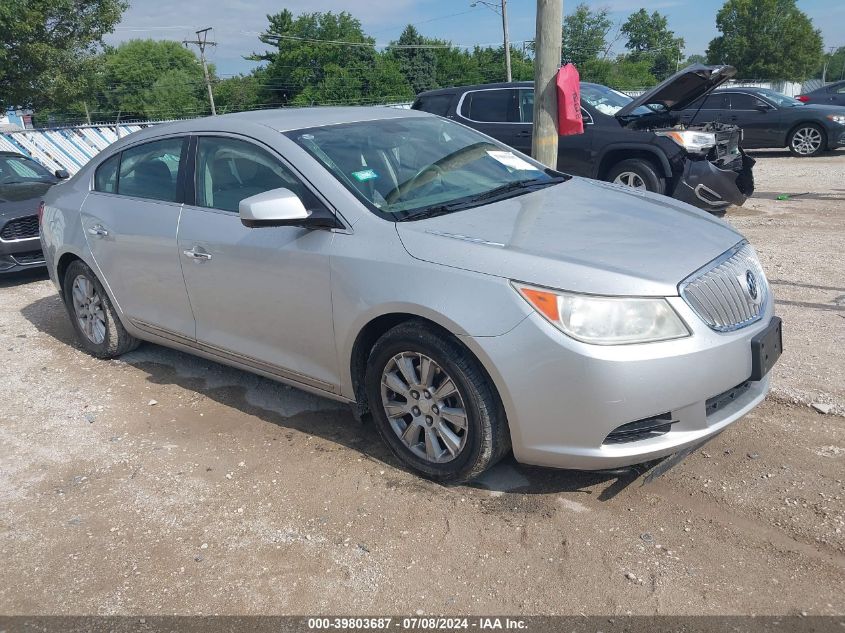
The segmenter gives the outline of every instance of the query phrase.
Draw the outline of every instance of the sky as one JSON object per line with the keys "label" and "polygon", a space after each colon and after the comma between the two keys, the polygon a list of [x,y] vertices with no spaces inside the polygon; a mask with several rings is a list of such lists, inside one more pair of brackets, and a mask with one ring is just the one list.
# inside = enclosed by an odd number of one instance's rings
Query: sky
{"label": "sky", "polygon": [[[386,44],[397,37],[408,23],[414,24],[423,35],[450,40],[457,45],[499,45],[502,38],[501,17],[481,4],[474,8],[470,6],[472,0],[365,0],[357,3],[338,0],[187,0],[130,0],[131,4],[119,26],[106,40],[111,44],[135,38],[173,39],[178,41],[195,38],[194,30],[213,26],[209,39],[219,43],[207,53],[221,77],[248,71],[256,64],[242,59],[245,55],[265,49],[256,36],[268,25],[266,15],[287,8],[295,14],[316,11],[348,11],[361,21],[365,32],[376,39],[377,44]],[[659,0],[648,2],[644,0],[587,1],[592,8],[607,8],[617,27],[633,12],[644,6],[650,11],[656,10],[668,16],[670,28],[686,41],[686,54],[703,53],[711,39],[716,36],[715,17],[724,0]],[[799,0],[798,7],[809,15],[822,33],[826,47],[845,46],[845,0]],[[523,40],[534,39],[536,0],[507,0],[511,42],[518,47]],[[564,11],[568,13],[578,2],[564,0]],[[616,47],[620,51],[625,44],[622,40]]]}

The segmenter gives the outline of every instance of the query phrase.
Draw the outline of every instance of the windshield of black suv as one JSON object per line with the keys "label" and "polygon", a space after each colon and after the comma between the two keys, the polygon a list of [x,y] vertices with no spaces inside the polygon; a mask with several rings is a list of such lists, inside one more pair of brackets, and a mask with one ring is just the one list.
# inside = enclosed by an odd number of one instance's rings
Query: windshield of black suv
{"label": "windshield of black suv", "polygon": [[[581,99],[603,114],[611,115],[615,115],[618,111],[631,102],[633,98],[618,91],[612,89],[606,86],[594,84],[581,84]],[[653,110],[645,106],[638,106],[631,114],[638,115],[653,113]]]}
{"label": "windshield of black suv", "polygon": [[562,177],[542,165],[471,129],[438,117],[421,116],[332,125],[288,132],[287,136],[316,158],[348,189],[380,216],[395,221],[448,212],[515,195],[560,182]]}
{"label": "windshield of black suv", "polygon": [[778,107],[793,107],[806,105],[803,103],[793,98],[769,89],[756,89],[755,92]]}
{"label": "windshield of black suv", "polygon": [[44,182],[54,182],[55,178],[49,171],[31,159],[22,156],[4,155],[0,155],[0,185],[5,184]]}

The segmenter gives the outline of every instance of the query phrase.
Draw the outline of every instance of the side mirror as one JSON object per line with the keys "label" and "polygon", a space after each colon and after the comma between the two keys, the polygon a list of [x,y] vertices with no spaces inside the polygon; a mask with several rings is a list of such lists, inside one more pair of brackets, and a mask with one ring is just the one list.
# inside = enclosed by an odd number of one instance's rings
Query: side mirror
{"label": "side mirror", "polygon": [[55,177],[61,180],[67,179],[71,176],[70,175],[68,171],[63,169],[59,169],[54,172]]}
{"label": "side mirror", "polygon": [[335,228],[339,225],[334,215],[327,211],[321,211],[314,212],[307,210],[302,201],[296,194],[286,188],[277,188],[241,200],[239,204],[239,215],[243,224],[251,228],[265,227],[296,226],[311,228]]}

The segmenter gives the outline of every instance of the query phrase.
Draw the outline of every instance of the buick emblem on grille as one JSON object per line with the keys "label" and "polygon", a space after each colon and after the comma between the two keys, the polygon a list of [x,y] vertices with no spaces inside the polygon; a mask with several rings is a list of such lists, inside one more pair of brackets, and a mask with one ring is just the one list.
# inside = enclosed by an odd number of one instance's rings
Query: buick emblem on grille
{"label": "buick emblem on grille", "polygon": [[755,305],[759,305],[761,300],[758,284],[755,274],[751,270],[747,270],[745,274],[744,279],[740,278],[741,284],[751,303]]}

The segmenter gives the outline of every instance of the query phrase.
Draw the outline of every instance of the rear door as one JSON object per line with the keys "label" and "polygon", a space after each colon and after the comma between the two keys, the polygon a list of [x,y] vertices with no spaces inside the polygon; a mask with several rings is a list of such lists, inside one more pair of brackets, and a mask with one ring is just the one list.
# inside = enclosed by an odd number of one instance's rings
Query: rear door
{"label": "rear door", "polygon": [[759,97],[750,93],[738,92],[728,92],[727,95],[730,107],[729,114],[723,121],[740,126],[743,131],[742,147],[750,148],[780,147],[784,144],[785,126],[783,112],[771,104]]}
{"label": "rear door", "polygon": [[457,108],[457,120],[486,134],[524,153],[531,154],[531,123],[520,121],[518,97],[521,91],[517,88],[499,88],[468,91],[462,95]]}
{"label": "rear door", "polygon": [[724,93],[718,92],[706,96],[703,100],[699,100],[688,109],[681,112],[681,121],[686,124],[695,123],[722,122],[729,114],[729,106],[727,97]]}
{"label": "rear door", "polygon": [[334,391],[339,382],[332,316],[329,251],[335,233],[291,226],[248,228],[241,221],[237,208],[242,199],[277,188],[286,188],[297,194],[309,210],[325,205],[293,170],[267,147],[241,136],[198,136],[196,144],[194,173],[179,227],[178,245],[184,277],[196,321],[196,341],[249,364],[314,387]]}
{"label": "rear door", "polygon": [[90,250],[114,299],[127,317],[141,327],[150,327],[190,339],[194,338],[194,321],[184,285],[176,242],[184,190],[184,168],[188,142],[186,137],[180,136],[151,141],[128,148],[103,162],[95,172],[94,189],[86,198],[81,211],[81,219]]}

